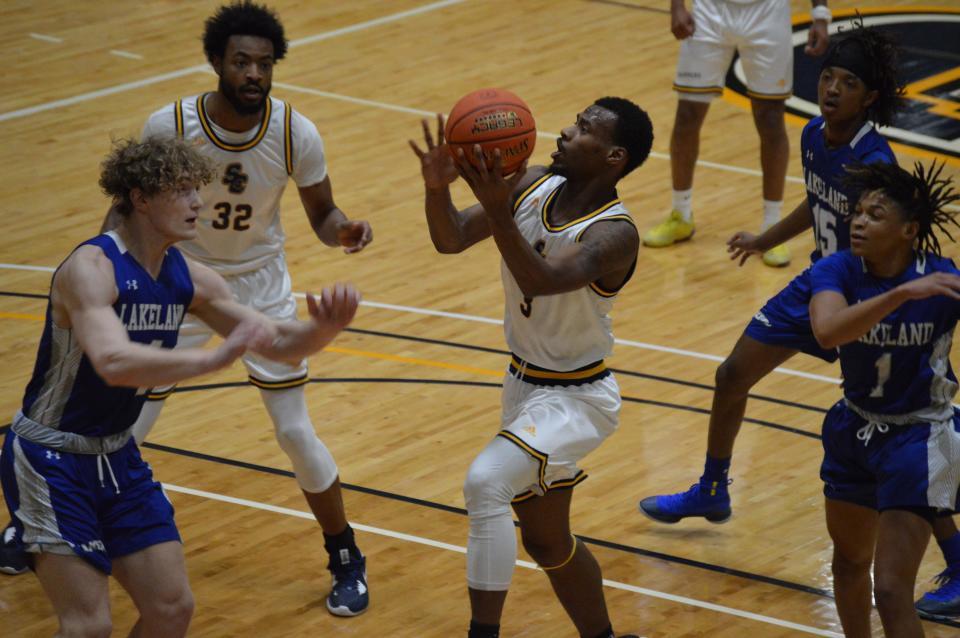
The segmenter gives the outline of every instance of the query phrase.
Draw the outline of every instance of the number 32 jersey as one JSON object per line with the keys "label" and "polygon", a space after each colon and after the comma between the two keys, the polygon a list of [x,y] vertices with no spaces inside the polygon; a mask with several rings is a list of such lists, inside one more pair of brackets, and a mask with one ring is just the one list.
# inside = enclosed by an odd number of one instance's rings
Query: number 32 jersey
{"label": "number 32 jersey", "polygon": [[869,123],[865,123],[848,144],[834,148],[828,147],[825,137],[825,124],[821,115],[810,121],[804,128],[801,137],[801,150],[803,173],[808,203],[813,217],[812,221],[816,245],[811,257],[814,262],[821,258],[849,247],[849,217],[854,211],[859,195],[844,185],[841,180],[845,174],[844,167],[855,162],[870,163],[881,162],[895,164],[897,159],[883,136]]}
{"label": "number 32 jersey", "polygon": [[[953,413],[952,400],[959,388],[949,358],[954,330],[960,314],[960,302],[946,296],[937,296],[905,302],[857,340],[840,347],[844,397],[865,419],[880,416],[900,418],[876,419],[881,422],[906,423],[921,421],[938,421],[951,418]],[[828,290],[840,293],[850,305],[866,301],[900,285],[936,272],[960,273],[952,261],[929,253],[917,253],[912,264],[900,275],[887,279],[874,277],[867,271],[862,259],[845,250],[820,260],[811,269],[812,293],[816,294]]]}
{"label": "number 32 jersey", "polygon": [[146,122],[141,137],[180,137],[195,144],[197,149],[216,163],[216,173],[211,183],[203,187],[200,193],[203,201],[197,225],[198,239],[179,243],[178,247],[189,256],[210,266],[223,275],[233,275],[260,268],[282,252],[285,238],[279,214],[282,194],[290,177],[300,187],[312,186],[324,180],[327,174],[323,142],[314,124],[283,102],[271,97],[266,100],[262,121],[253,129],[239,133],[216,126],[204,106],[209,93],[181,99],[154,112]]}

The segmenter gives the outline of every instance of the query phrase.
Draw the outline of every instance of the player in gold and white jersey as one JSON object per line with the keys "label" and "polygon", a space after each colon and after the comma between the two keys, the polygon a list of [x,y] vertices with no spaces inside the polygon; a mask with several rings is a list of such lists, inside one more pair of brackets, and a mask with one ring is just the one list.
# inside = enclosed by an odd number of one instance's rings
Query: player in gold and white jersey
{"label": "player in gold and white jersey", "polygon": [[[576,464],[600,444],[617,428],[621,400],[616,380],[604,362],[614,344],[609,312],[616,294],[634,272],[640,239],[632,220],[616,194],[618,180],[644,162],[652,146],[652,126],[646,112],[624,98],[601,98],[578,115],[575,124],[562,130],[551,167],[523,168],[511,177],[501,177],[499,156],[491,170],[474,168],[461,153],[455,163],[444,141],[441,117],[435,144],[428,121],[423,123],[426,151],[410,142],[420,161],[426,189],[426,215],[433,243],[440,253],[458,253],[492,235],[502,255],[502,276],[505,293],[505,332],[512,354],[504,381],[500,432],[471,463],[463,490],[470,521],[467,576],[472,614],[469,638],[496,638],[517,552],[511,505],[519,518],[524,546],[546,573],[556,594],[582,637],[612,638],[614,634],[604,600],[600,568],[587,548],[570,533],[569,512],[573,487],[586,477]],[[460,173],[469,184],[480,203],[461,211],[454,206],[448,187]],[[476,146],[478,166],[484,163]]]}
{"label": "player in gold and white jersey", "polygon": [[[282,25],[272,10],[248,1],[237,2],[220,8],[205,24],[204,50],[219,79],[217,91],[183,98],[152,113],[145,126],[141,137],[181,137],[217,164],[217,176],[201,193],[203,204],[198,217],[196,239],[177,245],[188,256],[223,274],[238,301],[276,319],[296,318],[296,305],[284,256],[284,234],[280,218],[280,200],[289,180],[293,179],[314,232],[324,244],[352,253],[362,250],[373,239],[369,223],[349,220],[334,202],[322,141],[313,123],[283,102],[269,96],[274,64],[285,56],[287,45]],[[351,616],[364,612],[369,602],[363,556],[345,516],[338,471],[332,455],[316,434],[305,405],[304,386],[308,381],[306,360],[294,365],[279,363],[251,354],[243,358],[251,383],[259,388],[265,406],[273,422],[277,440],[291,460],[299,486],[323,530],[333,584],[326,606],[334,615]],[[147,436],[172,388],[153,388],[134,428],[139,443]],[[209,339],[213,331],[196,317],[186,315],[178,346],[197,346]]]}

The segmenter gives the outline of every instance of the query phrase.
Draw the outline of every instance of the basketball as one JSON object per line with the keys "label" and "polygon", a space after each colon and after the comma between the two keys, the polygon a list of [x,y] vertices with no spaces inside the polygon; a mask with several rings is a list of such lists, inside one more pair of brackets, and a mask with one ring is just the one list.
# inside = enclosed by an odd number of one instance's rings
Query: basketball
{"label": "basketball", "polygon": [[535,121],[527,104],[515,94],[507,90],[490,88],[474,91],[461,98],[450,112],[445,125],[445,136],[451,152],[456,154],[457,149],[462,149],[469,160],[474,162],[473,147],[476,143],[481,146],[488,168],[492,167],[494,150],[499,148],[504,176],[513,173],[533,152],[536,139]]}

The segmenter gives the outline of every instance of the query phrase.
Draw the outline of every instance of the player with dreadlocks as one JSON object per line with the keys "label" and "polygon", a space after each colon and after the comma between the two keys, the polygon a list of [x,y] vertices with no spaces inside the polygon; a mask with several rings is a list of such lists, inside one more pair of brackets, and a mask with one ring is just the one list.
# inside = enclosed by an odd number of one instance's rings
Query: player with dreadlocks
{"label": "player with dreadlocks", "polygon": [[[854,161],[896,163],[893,151],[873,126],[890,124],[902,91],[897,79],[898,48],[884,34],[855,23],[855,28],[834,42],[823,63],[818,84],[818,100],[822,115],[811,120],[801,135],[801,156],[807,194],[790,215],[758,236],[740,231],[728,241],[731,257],[743,264],[751,255],[763,253],[813,227],[815,246],[811,256],[812,262],[849,246],[848,212],[859,196],[843,184],[844,166]],[[732,516],[728,477],[734,443],[742,422],[750,388],[799,351],[833,362],[837,357],[836,350],[820,348],[811,330],[808,312],[810,285],[808,268],[756,313],[726,360],[717,368],[704,471],[699,481],[683,493],[645,497],[640,503],[640,511],[658,522],[675,523],[686,517],[705,517],[709,522],[722,523]]]}
{"label": "player with dreadlocks", "polygon": [[[956,512],[960,477],[960,412],[951,404],[959,386],[949,361],[953,332],[960,317],[960,272],[951,260],[941,256],[935,229],[950,237],[948,225],[958,225],[948,205],[960,199],[942,173],[943,165],[926,169],[918,163],[912,174],[893,164],[875,163],[849,166],[846,184],[861,194],[850,223],[850,248],[823,258],[811,269],[810,325],[823,348],[839,348],[844,398],[830,409],[823,423],[824,460],[821,467],[828,529],[834,544],[833,573],[837,608],[846,637],[871,637],[870,616],[872,593],[887,637],[923,636],[923,631],[913,603],[914,583],[935,519]],[[875,566],[872,592],[870,567]]]}

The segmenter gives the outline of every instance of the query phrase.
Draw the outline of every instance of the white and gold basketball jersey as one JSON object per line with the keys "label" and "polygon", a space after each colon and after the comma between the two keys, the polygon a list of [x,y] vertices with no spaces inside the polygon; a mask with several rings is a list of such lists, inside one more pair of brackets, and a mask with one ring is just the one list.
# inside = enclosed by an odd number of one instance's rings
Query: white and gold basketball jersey
{"label": "white and gold basketball jersey", "polygon": [[249,131],[238,133],[225,130],[214,123],[204,108],[206,94],[182,99],[153,113],[145,125],[142,136],[180,137],[195,144],[201,153],[216,161],[217,172],[212,182],[201,189],[203,204],[197,224],[198,239],[177,244],[184,253],[227,276],[259,268],[282,252],[285,237],[279,214],[281,198],[289,177],[300,187],[318,184],[327,174],[323,143],[313,123],[295,111],[286,103],[271,97],[266,100],[263,117],[258,126]]}
{"label": "white and gold basketball jersey", "polygon": [[[501,267],[505,296],[505,334],[508,345],[514,354],[525,361],[548,370],[571,371],[606,358],[611,352],[614,339],[609,314],[616,294],[629,278],[629,274],[617,290],[606,290],[596,282],[577,290],[559,294],[526,298],[506,264],[502,262]],[[514,206],[515,219],[522,236],[544,256],[560,248],[577,243],[590,225],[605,220],[624,220],[634,223],[618,198],[561,226],[550,225],[549,214],[561,186],[567,179],[549,173],[532,184],[519,198]]]}

